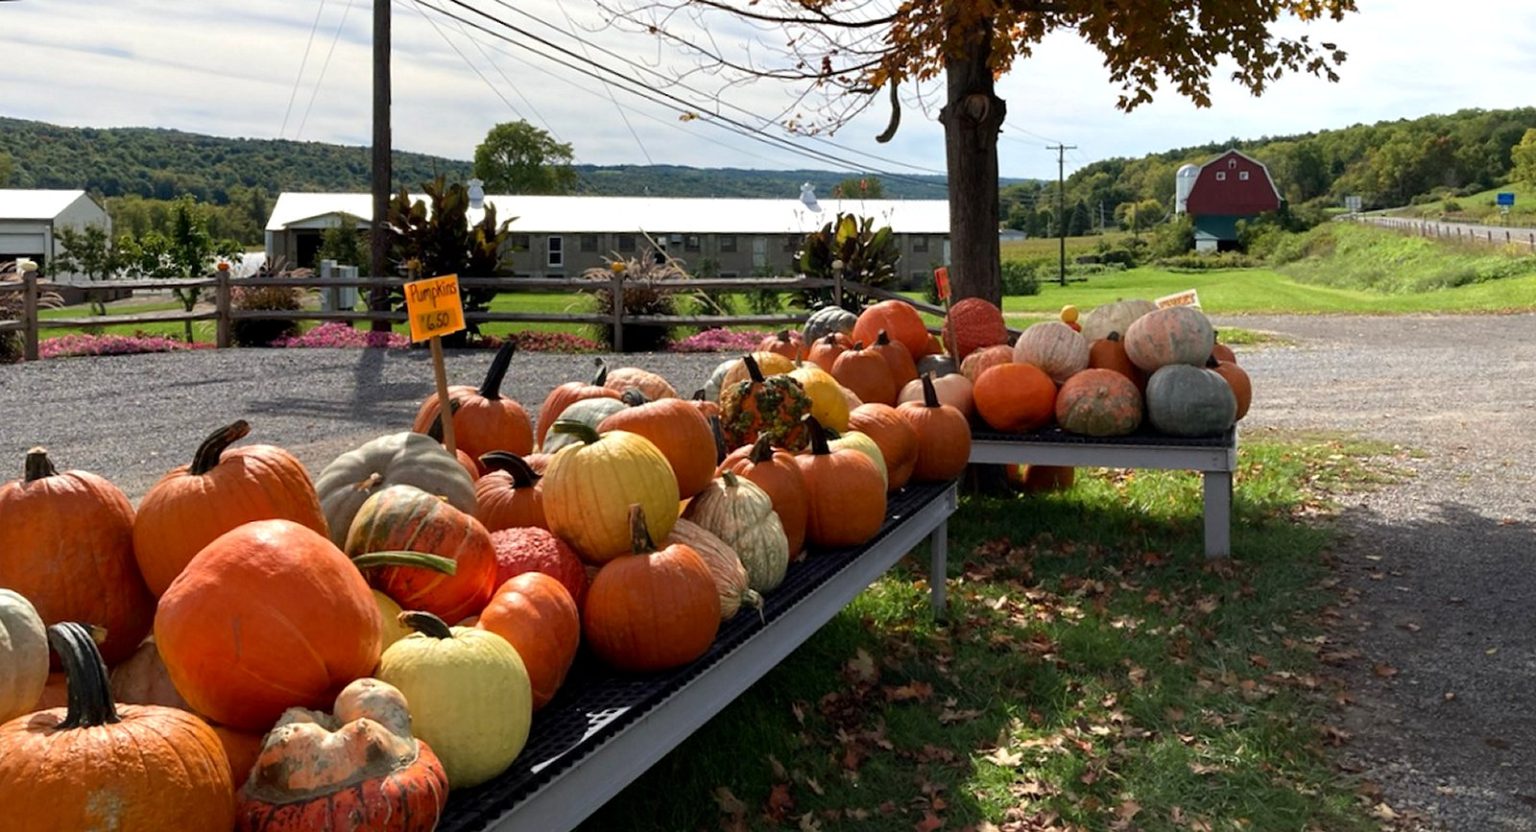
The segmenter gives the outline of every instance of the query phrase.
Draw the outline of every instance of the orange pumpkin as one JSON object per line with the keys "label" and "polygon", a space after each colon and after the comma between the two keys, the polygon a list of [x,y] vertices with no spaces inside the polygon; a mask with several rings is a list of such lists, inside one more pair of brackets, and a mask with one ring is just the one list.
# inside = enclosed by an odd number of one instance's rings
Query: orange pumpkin
{"label": "orange pumpkin", "polygon": [[1007,345],[998,345],[989,347],[980,348],[974,351],[961,362],[960,371],[974,385],[978,381],[981,374],[992,367],[1002,364],[1013,363],[1014,347]]}
{"label": "orange pumpkin", "polygon": [[1228,345],[1218,342],[1214,342],[1212,355],[1219,360],[1234,364],[1238,363],[1234,352]]}
{"label": "orange pumpkin", "polygon": [[523,662],[531,684],[534,710],[538,710],[551,700],[563,682],[579,648],[582,627],[578,608],[572,596],[557,579],[534,570],[515,576],[499,586],[480,615],[477,627],[500,635],[516,649]]}
{"label": "orange pumpkin", "polygon": [[1060,466],[1028,465],[1005,465],[1007,479],[1014,488],[1025,493],[1037,493],[1049,491],[1063,490],[1072,487],[1075,481],[1075,468]]}
{"label": "orange pumpkin", "polygon": [[1097,437],[1120,436],[1134,432],[1141,424],[1143,409],[1142,396],[1133,383],[1121,373],[1107,369],[1087,369],[1073,376],[1058,392],[1055,407],[1057,421],[1064,430],[1074,433]]}
{"label": "orange pumpkin", "polygon": [[1031,364],[1010,363],[991,367],[982,373],[975,385],[973,395],[977,413],[987,425],[997,431],[1009,433],[1023,433],[1037,430],[1049,424],[1054,416],[1056,385],[1044,371]]}
{"label": "orange pumpkin", "polygon": [[539,572],[553,577],[562,584],[579,608],[583,605],[588,584],[586,568],[573,548],[545,529],[528,527],[506,529],[491,533],[491,538],[496,551],[497,570],[495,583],[498,587],[513,577],[528,572]]}
{"label": "orange pumpkin", "polygon": [[593,398],[620,399],[620,393],[605,387],[607,376],[607,369],[601,359],[595,359],[597,370],[596,375],[590,383],[576,382],[566,382],[552,389],[540,407],[535,434],[537,443],[542,446],[550,428],[568,406],[578,401]]}
{"label": "orange pumpkin", "polygon": [[484,524],[445,501],[414,486],[396,484],[368,498],[352,523],[344,551],[353,559],[372,553],[406,550],[431,554],[453,561],[456,566],[451,574],[405,565],[389,565],[368,574],[370,584],[395,600],[403,609],[427,611],[447,620],[457,621],[479,611],[490,597],[496,572],[495,550]]}
{"label": "orange pumpkin", "polygon": [[905,402],[897,410],[897,414],[912,426],[916,439],[916,459],[910,476],[914,482],[941,482],[957,478],[968,464],[971,445],[971,431],[967,419],[958,409],[940,402],[930,374],[922,377],[924,396],[923,402]]}
{"label": "orange pumpkin", "polygon": [[814,363],[826,372],[830,373],[837,357],[851,347],[853,343],[844,333],[831,333],[811,344],[807,352],[807,360]]}
{"label": "orange pumpkin", "polygon": [[700,388],[695,390],[691,397],[690,402],[707,420],[711,417],[718,417],[720,414],[720,408],[718,402],[709,400],[704,389]]}
{"label": "orange pumpkin", "polygon": [[608,664],[621,670],[640,672],[660,671],[684,665],[704,655],[716,637],[720,621],[720,604],[716,583],[702,557],[688,545],[674,544],[658,550],[651,541],[643,512],[638,505],[631,506],[632,554],[616,557],[604,564],[591,583],[583,613],[583,636],[595,655]]}
{"label": "orange pumpkin", "polygon": [[[463,448],[461,444],[456,444],[454,455],[460,466],[469,476],[471,482],[476,482],[486,472],[482,465]],[[446,447],[446,441],[441,412],[438,410],[424,434]],[[450,411],[456,414],[460,406],[459,401],[450,399]]]}
{"label": "orange pumpkin", "polygon": [[[473,460],[488,452],[502,450],[522,455],[533,451],[533,429],[527,414],[517,401],[501,395],[500,391],[516,347],[515,340],[508,340],[499,348],[481,385],[477,388],[466,385],[456,385],[448,388],[448,398],[455,406],[451,407],[456,449],[462,449]],[[436,394],[432,393],[422,402],[411,430],[424,433],[440,419],[441,407]]]}
{"label": "orange pumpkin", "polygon": [[161,598],[155,617],[155,642],[175,687],[197,711],[221,723],[247,730],[266,730],[288,706],[317,707],[329,701],[343,685],[372,671],[381,650],[381,623],[373,595],[360,572],[327,537],[289,520],[267,520],[247,523],[217,538],[197,555]]}
{"label": "orange pumpkin", "polygon": [[804,478],[793,456],[783,449],[773,447],[768,437],[760,437],[753,445],[741,447],[727,455],[718,468],[718,472],[730,471],[743,478],[751,481],[769,495],[774,511],[778,515],[788,541],[790,560],[798,559],[804,551],[808,510]]}
{"label": "orange pumpkin", "polygon": [[865,454],[853,449],[830,450],[825,432],[813,418],[808,418],[811,431],[811,451],[796,458],[806,484],[808,510],[807,539],[812,547],[831,549],[861,545],[873,537],[883,525],[886,509],[886,484],[874,462]]}
{"label": "orange pumpkin", "polygon": [[[963,375],[956,373],[934,376],[931,380],[940,402],[952,406],[968,418],[974,413],[973,390],[974,384]],[[920,402],[925,400],[924,383],[920,378],[910,382],[903,388],[898,397],[898,405],[907,402]]]}
{"label": "orange pumpkin", "polygon": [[1252,385],[1251,380],[1247,373],[1234,362],[1219,360],[1213,355],[1207,366],[1228,382],[1236,399],[1237,406],[1235,420],[1241,420],[1248,411],[1252,398]]}
{"label": "orange pumpkin", "polygon": [[210,722],[210,727],[218,738],[223,749],[230,770],[233,783],[244,784],[248,778],[260,754],[265,731],[249,732],[239,730]]}
{"label": "orange pumpkin", "polygon": [[175,708],[114,704],[105,666],[88,631],[73,622],[54,625],[48,629],[49,644],[60,654],[69,682],[69,708],[35,712],[0,725],[0,800],[6,828],[31,832],[75,832],[104,829],[126,832],[228,832],[234,825],[233,790],[228,766],[216,734],[196,716]]}
{"label": "orange pumpkin", "polygon": [[539,484],[540,477],[521,456],[504,452],[492,452],[482,455],[480,461],[489,471],[475,482],[476,507],[474,516],[491,532],[514,527],[547,527],[543,506],[543,496]]}
{"label": "orange pumpkin", "polygon": [[872,305],[861,312],[850,335],[853,341],[874,345],[881,330],[888,332],[891,340],[899,342],[906,346],[910,355],[919,356],[929,354],[930,335],[920,315],[912,305],[901,301],[887,300]]}
{"label": "orange pumpkin", "polygon": [[773,352],[783,356],[793,362],[800,362],[805,357],[805,346],[802,334],[798,331],[786,329],[775,334],[764,337],[759,344],[758,351],[763,352]]}
{"label": "orange pumpkin", "polygon": [[863,346],[863,342],[856,342],[854,346],[837,357],[830,372],[840,385],[852,392],[861,402],[894,405],[898,388],[889,364],[884,357],[874,350]]}
{"label": "orange pumpkin", "polygon": [[888,491],[895,491],[905,486],[911,478],[919,453],[918,436],[911,423],[900,415],[893,406],[882,404],[862,404],[850,413],[849,427],[870,437],[879,449],[887,469]]}
{"label": "orange pumpkin", "polygon": [[254,445],[231,449],[230,445],[250,433],[249,423],[241,420],[211,433],[199,446],[191,464],[178,467],[161,478],[142,498],[134,522],[133,536],[135,555],[148,588],[157,596],[162,595],[194,555],[219,536],[251,520],[288,519],[325,535],[329,530],[314,487],[304,466],[288,451],[269,445]]}
{"label": "orange pumpkin", "polygon": [[85,471],[57,472],[43,448],[33,448],[26,455],[23,478],[0,485],[0,584],[30,600],[44,624],[75,621],[99,625],[108,631],[101,651],[114,663],[130,655],[148,630],[154,613],[154,601],[140,576],[133,549],[134,510],[123,492],[104,478]]}
{"label": "orange pumpkin", "polygon": [[1105,338],[1094,341],[1090,346],[1089,367],[1093,369],[1105,369],[1120,373],[1131,381],[1141,393],[1145,393],[1147,377],[1130,359],[1126,352],[1122,338],[1118,332],[1110,332]]}
{"label": "orange pumpkin", "polygon": [[626,431],[649,439],[670,463],[678,484],[679,497],[686,499],[701,491],[713,476],[717,460],[714,439],[708,420],[694,404],[677,398],[666,398],[623,409],[605,418],[597,427],[599,434],[617,430]]}
{"label": "orange pumpkin", "polygon": [[951,306],[945,320],[944,329],[944,342],[950,355],[960,362],[977,350],[985,347],[1007,344],[1009,339],[1003,315],[997,306],[982,298],[971,297],[959,300]]}
{"label": "orange pumpkin", "polygon": [[871,349],[882,356],[890,368],[894,383],[898,391],[908,382],[918,377],[915,361],[912,353],[901,343],[891,341],[887,332],[882,329]]}

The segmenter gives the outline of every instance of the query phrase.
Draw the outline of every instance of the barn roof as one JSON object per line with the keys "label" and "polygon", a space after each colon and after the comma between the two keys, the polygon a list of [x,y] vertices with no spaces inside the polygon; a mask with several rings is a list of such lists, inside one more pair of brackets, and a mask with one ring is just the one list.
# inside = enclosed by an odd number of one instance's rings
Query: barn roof
{"label": "barn roof", "polygon": [[85,196],[85,190],[0,189],[0,220],[50,220],[55,218],[77,200]]}
{"label": "barn roof", "polygon": [[[638,232],[751,234],[808,233],[831,221],[839,211],[875,218],[877,224],[888,225],[897,233],[948,234],[949,216],[947,200],[843,200],[831,198],[819,200],[820,212],[812,212],[799,199],[692,198],[648,197],[487,195],[484,202],[495,207],[499,218],[515,218],[510,227],[515,233],[634,233]],[[285,193],[279,196],[265,230],[278,231],[293,227],[324,227],[338,213],[348,213],[367,221],[372,217],[371,195],[363,193]],[[412,195],[412,200],[425,199],[425,195]]]}

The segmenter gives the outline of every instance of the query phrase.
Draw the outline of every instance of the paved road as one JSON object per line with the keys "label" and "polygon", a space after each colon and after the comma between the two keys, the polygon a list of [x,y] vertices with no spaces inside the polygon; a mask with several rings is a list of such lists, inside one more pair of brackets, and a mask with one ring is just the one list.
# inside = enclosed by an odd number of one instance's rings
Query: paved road
{"label": "paved road", "polygon": [[1510,244],[1529,247],[1536,252],[1536,229],[1525,227],[1500,226],[1445,222],[1373,215],[1359,216],[1359,221],[1421,235],[1499,245]]}

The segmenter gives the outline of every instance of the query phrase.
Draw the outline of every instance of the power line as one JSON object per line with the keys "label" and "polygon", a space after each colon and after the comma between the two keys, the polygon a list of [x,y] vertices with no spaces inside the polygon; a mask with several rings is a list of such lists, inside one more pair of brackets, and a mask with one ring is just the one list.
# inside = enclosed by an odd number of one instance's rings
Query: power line
{"label": "power line", "polygon": [[[604,89],[613,105],[618,111],[621,118],[648,164],[654,165],[654,161],[628,117],[625,109],[619,103],[611,85],[604,82]],[[582,45],[583,53],[589,60],[591,57],[587,43],[574,33],[575,24],[573,19],[563,3],[559,3],[559,8],[566,21],[570,36]]]}
{"label": "power line", "polygon": [[355,0],[348,0],[347,4],[333,34],[333,40],[328,50],[319,74],[307,103],[305,110],[295,134],[296,139],[302,136],[307,120],[319,91],[323,84],[324,79],[345,23]]}
{"label": "power line", "polygon": [[498,98],[520,119],[524,118],[522,114],[479,69],[452,41],[431,18],[427,16],[417,3],[409,3],[412,7],[426,20],[433,29]]}
{"label": "power line", "polygon": [[282,123],[278,135],[280,139],[286,129],[300,83],[303,75],[325,4],[325,0],[320,0],[317,10],[301,61],[300,67],[293,86]]}
{"label": "power line", "polygon": [[457,27],[462,34],[475,45],[479,52],[528,108],[550,134],[559,140],[559,136],[552,126],[533,103],[507,75],[489,55],[484,46],[479,40],[471,36],[462,23],[458,23]]}

